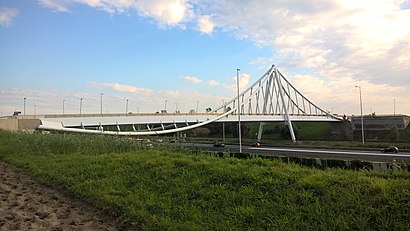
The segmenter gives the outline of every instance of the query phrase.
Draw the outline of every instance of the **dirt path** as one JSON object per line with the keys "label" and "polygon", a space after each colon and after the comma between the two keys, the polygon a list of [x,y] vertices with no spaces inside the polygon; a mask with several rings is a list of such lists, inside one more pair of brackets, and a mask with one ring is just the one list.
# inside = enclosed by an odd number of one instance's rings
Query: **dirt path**
{"label": "dirt path", "polygon": [[101,211],[79,200],[71,198],[58,191],[40,184],[34,181],[28,176],[17,171],[12,167],[0,161],[0,230],[97,230],[119,230],[125,228],[118,224],[116,219],[105,214]]}

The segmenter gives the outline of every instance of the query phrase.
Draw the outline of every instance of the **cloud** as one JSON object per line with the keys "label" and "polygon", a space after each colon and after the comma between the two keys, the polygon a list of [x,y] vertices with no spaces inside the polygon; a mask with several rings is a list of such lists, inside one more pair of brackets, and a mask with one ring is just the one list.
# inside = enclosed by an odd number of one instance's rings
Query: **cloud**
{"label": "cloud", "polygon": [[221,85],[218,81],[214,80],[211,80],[207,83],[211,86],[220,86]]}
{"label": "cloud", "polygon": [[0,8],[0,26],[2,26],[7,27],[11,25],[13,20],[18,14],[18,10],[13,8],[6,8],[2,7],[4,8]]}
{"label": "cloud", "polygon": [[[226,83],[221,83],[215,80],[210,80],[208,83],[209,86],[215,87],[219,86],[232,91],[236,91],[237,89],[237,78],[236,76],[234,77],[229,78],[230,81]],[[249,74],[244,74],[239,74],[240,88],[241,91],[247,88],[249,85],[251,77]]]}
{"label": "cloud", "polygon": [[45,7],[51,8],[57,11],[62,12],[69,12],[69,7],[72,3],[74,1],[70,0],[39,0],[40,5],[41,5]]}
{"label": "cloud", "polygon": [[182,78],[184,81],[191,82],[197,84],[202,82],[202,80],[197,77],[191,76],[186,76]]}
{"label": "cloud", "polygon": [[179,23],[183,21],[189,11],[189,7],[188,3],[184,0],[144,0],[142,1],[136,1],[135,6],[139,13],[144,16],[149,17],[155,18],[158,22],[163,23],[167,25],[174,25]]}
{"label": "cloud", "polygon": [[129,10],[136,10],[140,16],[145,17],[152,18],[162,25],[177,25],[180,23],[191,14],[190,6],[186,0],[39,0],[40,4],[45,7],[51,8],[57,11],[64,12],[70,12],[70,6],[74,4],[82,4],[87,5],[90,7],[105,11],[111,14],[118,13],[123,13]]}
{"label": "cloud", "polygon": [[118,92],[133,93],[137,93],[142,94],[149,95],[153,94],[153,91],[151,89],[141,88],[129,85],[122,84],[116,83],[96,82],[90,82],[91,85],[98,87],[103,89],[114,90]]}
{"label": "cloud", "polygon": [[214,22],[210,19],[210,17],[206,15],[207,16],[201,16],[198,21],[198,28],[200,32],[207,34],[211,34],[213,31],[215,26]]}
{"label": "cloud", "polygon": [[400,102],[400,113],[406,113],[406,108],[410,108],[410,102],[407,100],[410,96],[410,86],[397,86],[385,83],[381,84],[369,82],[368,80],[357,80],[349,76],[337,79],[324,79],[308,74],[299,74],[289,79],[293,84],[303,95],[323,109],[329,111],[340,114],[351,113],[358,114],[360,113],[359,100],[359,90],[354,86],[361,86],[362,89],[363,107],[364,114],[371,114],[371,112],[376,112],[376,114],[393,114],[393,106],[392,106],[394,99],[398,102]]}
{"label": "cloud", "polygon": [[[380,66],[382,62],[390,70],[400,69],[400,72],[394,71],[399,75],[392,77],[402,79],[410,68],[410,53],[405,51],[410,48],[410,28],[407,24],[410,20],[410,10],[401,10],[400,5],[403,1],[388,0],[382,1],[341,1],[337,0],[329,1],[323,1],[319,0],[314,3],[306,0],[296,2],[290,1],[274,1],[240,2],[227,0],[218,2],[212,9],[217,26],[234,33],[240,38],[251,40],[261,46],[272,47],[279,52],[281,62],[290,66],[310,68],[327,72],[333,70],[336,79],[346,71],[360,70],[363,75],[359,77],[371,80],[380,80],[380,74],[376,76],[369,66]],[[334,72],[335,68],[344,70],[338,73]]]}

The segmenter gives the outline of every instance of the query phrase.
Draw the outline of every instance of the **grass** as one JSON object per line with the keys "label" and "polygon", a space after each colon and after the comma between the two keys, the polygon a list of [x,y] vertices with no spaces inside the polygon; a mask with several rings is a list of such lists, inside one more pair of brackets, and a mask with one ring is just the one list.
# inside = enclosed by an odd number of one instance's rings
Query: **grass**
{"label": "grass", "polygon": [[387,173],[380,173],[334,169],[321,170],[273,161],[258,159],[243,160],[231,158],[223,159],[170,148],[159,148],[147,149],[127,139],[115,137],[78,135],[13,133],[0,131],[0,159],[14,165],[46,183],[60,187],[81,198],[103,209],[114,212],[124,219],[137,223],[141,230],[347,230],[408,230],[410,226],[410,173],[402,171]]}

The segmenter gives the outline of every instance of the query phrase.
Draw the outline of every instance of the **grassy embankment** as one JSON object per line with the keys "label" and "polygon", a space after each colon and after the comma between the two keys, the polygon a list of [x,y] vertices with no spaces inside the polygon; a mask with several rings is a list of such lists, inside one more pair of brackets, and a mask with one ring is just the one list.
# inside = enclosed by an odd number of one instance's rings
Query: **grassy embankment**
{"label": "grassy embankment", "polygon": [[0,131],[0,159],[18,167],[46,183],[60,187],[79,197],[104,209],[115,212],[124,219],[129,219],[137,223],[142,230],[225,230],[229,229],[282,230],[408,230],[410,226],[410,173],[401,171],[389,173],[381,173],[335,169],[318,170],[269,160],[255,159],[242,160],[230,158],[224,159],[166,148],[143,149],[136,143],[114,137],[52,134],[45,135],[35,134],[12,133]]}

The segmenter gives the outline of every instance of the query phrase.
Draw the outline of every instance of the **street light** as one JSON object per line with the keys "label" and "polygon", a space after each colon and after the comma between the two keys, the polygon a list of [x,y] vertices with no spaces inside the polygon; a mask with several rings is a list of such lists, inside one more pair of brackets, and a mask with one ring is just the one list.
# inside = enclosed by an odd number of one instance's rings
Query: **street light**
{"label": "street light", "polygon": [[362,101],[361,86],[355,86],[355,87],[359,88],[360,99],[360,103],[361,117],[361,127],[362,139],[362,143],[363,147],[365,143],[364,128],[363,112]]}
{"label": "street light", "polygon": [[24,97],[24,108],[23,106],[24,110],[24,115],[26,115],[26,97]]}
{"label": "street light", "polygon": [[102,114],[103,108],[103,95],[105,94],[101,93],[100,94],[100,111],[101,117],[103,113]]}
{"label": "street light", "polygon": [[36,116],[36,109],[37,105],[34,105],[34,116]]}
{"label": "street light", "polygon": [[239,92],[240,84],[239,77],[239,73],[240,69],[237,69],[237,85],[238,105],[237,111],[238,117],[238,128],[239,144],[239,153],[242,153],[241,135],[241,129],[240,112],[240,101],[239,96],[240,98]]}
{"label": "street light", "polygon": [[80,106],[79,110],[80,108],[79,113],[81,116],[82,112],[82,104],[83,98],[80,98]]}
{"label": "street light", "polygon": [[177,114],[178,112],[178,103],[175,103],[176,111]]}
{"label": "street light", "polygon": [[66,100],[63,100],[63,105],[62,103],[63,109],[62,107],[63,111],[63,116],[65,113],[65,109],[64,105]]}
{"label": "street light", "polygon": [[199,101],[197,101],[196,108],[196,113],[198,113],[198,109]]}
{"label": "street light", "polygon": [[[226,123],[222,122],[223,128],[222,126],[223,139],[223,143],[225,143],[225,124]],[[224,109],[223,113],[227,112],[226,111],[226,107],[224,99],[221,99],[224,107]]]}
{"label": "street light", "polygon": [[126,116],[128,113],[128,104],[129,100],[127,97],[126,102],[126,114],[125,112]]}
{"label": "street light", "polygon": [[396,99],[394,99],[394,117],[396,114]]}

